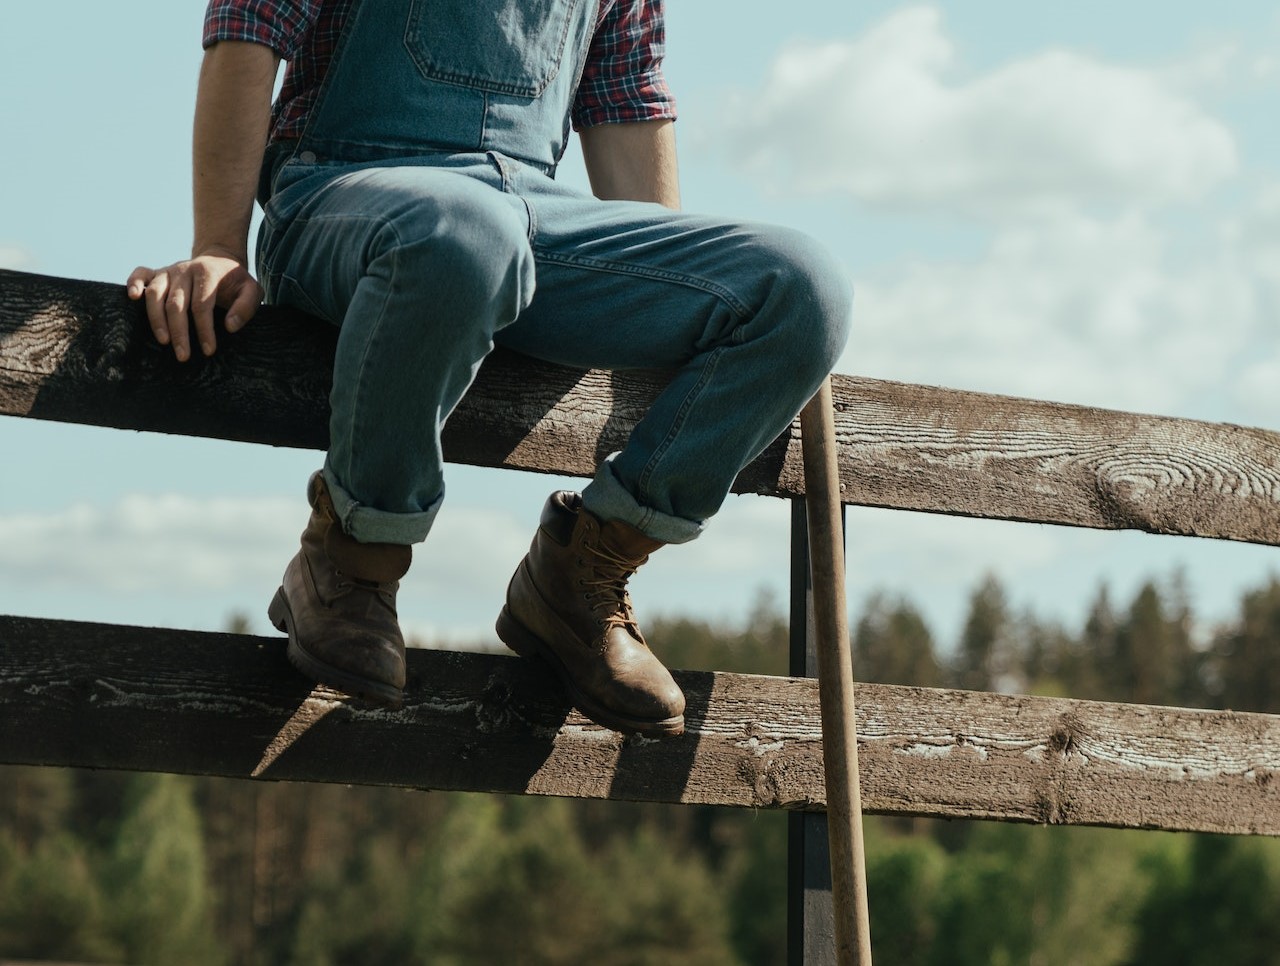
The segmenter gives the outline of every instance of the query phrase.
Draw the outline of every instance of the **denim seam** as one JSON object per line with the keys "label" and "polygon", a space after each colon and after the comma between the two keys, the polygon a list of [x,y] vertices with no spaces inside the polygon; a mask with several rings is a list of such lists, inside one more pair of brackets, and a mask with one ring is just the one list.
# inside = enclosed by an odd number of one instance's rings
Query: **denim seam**
{"label": "denim seam", "polygon": [[372,223],[380,225],[384,225],[394,231],[390,218],[349,212],[335,212],[310,215],[299,215],[296,223],[321,223],[337,221],[342,221],[356,223]]}
{"label": "denim seam", "polygon": [[535,207],[528,199],[523,196],[519,196],[524,205],[526,211],[528,215],[528,230],[527,234],[531,252],[536,256],[536,250],[534,242],[537,233],[538,221]]}
{"label": "denim seam", "polygon": [[[439,145],[403,140],[380,140],[356,138],[313,140],[308,147],[321,158],[312,166],[318,171],[326,167],[339,171],[351,165],[375,165],[385,167],[413,166],[413,160],[486,153],[490,149],[485,147],[484,127],[482,123],[480,141],[473,147],[464,149],[457,146]],[[549,176],[556,168],[555,164],[528,158],[512,156],[513,160]],[[361,152],[384,152],[376,156],[350,157],[344,153],[345,149]]]}
{"label": "denim seam", "polygon": [[423,156],[432,155],[450,155],[462,153],[459,148],[445,145],[433,148],[429,144],[411,141],[407,139],[344,137],[340,139],[314,137],[308,144],[308,149],[318,156],[317,167],[328,166],[339,168],[351,162],[347,159],[326,148],[344,147],[396,150],[418,150]]}
{"label": "denim seam", "polygon": [[[647,497],[649,482],[657,471],[662,460],[682,428],[692,407],[696,404],[696,400],[715,373],[724,348],[717,348],[708,353],[698,380],[690,389],[681,403],[661,442],[654,450],[637,479],[637,487],[641,491],[636,497]],[[647,506],[648,500],[639,501]]]}
{"label": "denim seam", "polygon": [[641,277],[678,284],[715,296],[725,302],[733,313],[743,319],[749,318],[752,312],[734,293],[711,281],[682,273],[640,265],[568,255],[563,255],[535,247],[534,252],[536,257],[545,261],[599,272]]}
{"label": "denim seam", "polygon": [[292,287],[294,295],[299,302],[303,303],[302,308],[309,313],[333,325],[333,320],[329,318],[327,312],[321,310],[317,303],[313,300],[299,281],[289,273],[284,272],[276,275],[280,282],[288,282]]}
{"label": "denim seam", "polygon": [[489,150],[486,155],[499,174],[500,180],[500,189],[503,194],[509,195],[513,193],[513,183],[511,170],[505,158],[500,152]]}
{"label": "denim seam", "polygon": [[[370,334],[366,341],[357,369],[356,390],[351,408],[350,423],[348,428],[349,448],[348,459],[354,464],[354,451],[358,435],[356,431],[358,416],[362,409],[361,394],[365,383],[364,372],[374,345],[378,340],[382,324],[386,317],[388,300],[384,299],[380,308],[378,318],[371,328]],[[392,248],[389,256],[392,261],[392,278],[395,274],[396,262],[403,247],[403,242],[393,223],[386,220],[382,226],[394,236],[396,244]],[[344,529],[349,533],[350,517],[354,515],[356,505],[353,500],[347,519],[343,521]]]}
{"label": "denim seam", "polygon": [[[342,213],[312,215],[307,213],[300,213],[289,220],[288,227],[290,231],[304,228],[312,224],[321,224],[333,222],[370,223],[377,223],[386,227],[396,236],[398,243],[400,239],[393,225],[386,219],[346,212]],[[311,308],[307,310],[331,324],[340,326],[341,320],[336,321],[329,318],[325,312],[320,311],[316,302],[307,292],[299,280],[286,270],[271,273],[279,278],[290,280]]]}

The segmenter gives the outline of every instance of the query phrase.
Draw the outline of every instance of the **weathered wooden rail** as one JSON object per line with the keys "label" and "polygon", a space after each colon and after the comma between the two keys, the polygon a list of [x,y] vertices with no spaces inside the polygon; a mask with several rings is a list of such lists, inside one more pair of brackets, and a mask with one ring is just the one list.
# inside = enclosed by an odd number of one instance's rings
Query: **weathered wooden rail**
{"label": "weathered wooden rail", "polygon": [[[624,741],[564,707],[531,663],[495,656],[414,652],[407,704],[400,712],[365,710],[324,692],[310,693],[271,639],[0,617],[0,761],[541,794],[822,810],[823,786],[816,685],[803,679],[684,672],[679,677],[689,696],[688,733],[670,742]],[[848,377],[835,377],[843,502],[981,517],[1280,544],[1280,433]],[[863,685],[858,694],[864,804],[873,812],[1280,835],[1280,717]],[[119,286],[0,271],[0,414],[299,447],[325,448],[332,331],[293,313],[269,309],[212,358],[180,366],[153,342],[140,312]],[[660,372],[576,372],[497,352],[448,426],[445,451],[452,461],[588,476],[601,456],[619,447],[663,380]],[[736,488],[790,498],[804,491],[797,430],[791,431],[742,473]]]}
{"label": "weathered wooden rail", "polygon": [[[852,504],[1107,529],[1132,529],[1280,545],[1280,432],[1176,419],[837,375],[834,381],[843,501]],[[327,448],[327,417],[333,332],[293,312],[269,309],[236,337],[222,336],[222,348],[214,358],[178,366],[152,339],[136,305],[128,301],[121,286],[0,271],[0,414],[130,429],[319,449]],[[590,477],[600,457],[619,448],[662,384],[662,373],[569,370],[500,352],[493,355],[446,428],[445,450],[450,461]],[[793,429],[740,474],[735,489],[787,497],[804,493],[798,429]]]}
{"label": "weathered wooden rail", "polygon": [[[690,671],[676,673],[688,699],[686,735],[665,741],[624,740],[573,712],[548,674],[514,657],[411,650],[405,706],[398,713],[353,705],[323,688],[313,690],[287,663],[280,639],[0,617],[0,704],[6,724],[0,755],[9,762],[494,792],[819,811],[824,807],[822,740],[816,680]],[[1280,717],[864,684],[857,691],[863,802],[868,811],[1053,824],[1094,825],[1280,835]]]}

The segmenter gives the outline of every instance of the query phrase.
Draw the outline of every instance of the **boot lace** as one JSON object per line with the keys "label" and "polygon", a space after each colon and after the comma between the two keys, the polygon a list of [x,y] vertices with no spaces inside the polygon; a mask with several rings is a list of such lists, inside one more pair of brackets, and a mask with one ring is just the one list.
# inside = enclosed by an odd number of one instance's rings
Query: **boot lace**
{"label": "boot lace", "polygon": [[592,576],[583,578],[582,583],[589,589],[584,596],[587,602],[602,620],[606,629],[615,626],[628,630],[639,640],[643,640],[627,588],[627,580],[644,561],[628,559],[598,544],[593,544],[586,547],[596,559],[592,563]]}

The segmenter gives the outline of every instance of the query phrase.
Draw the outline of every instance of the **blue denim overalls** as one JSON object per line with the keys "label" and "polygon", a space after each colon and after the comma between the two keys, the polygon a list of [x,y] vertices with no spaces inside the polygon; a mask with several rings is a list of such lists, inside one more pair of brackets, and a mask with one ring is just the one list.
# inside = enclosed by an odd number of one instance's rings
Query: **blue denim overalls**
{"label": "blue denim overalls", "polygon": [[570,110],[596,22],[598,0],[356,0],[307,129],[286,160],[274,166],[258,252],[259,270],[270,301],[298,306],[339,325],[326,479],[344,529],[361,542],[413,543],[425,539],[444,495],[440,430],[495,342],[542,359],[578,367],[670,367],[676,373],[622,451],[606,460],[584,494],[585,505],[602,519],[619,519],[666,543],[691,540],[720,506],[738,471],[787,426],[833,366],[847,338],[850,294],[842,272],[814,241],[789,230],[677,213],[653,203],[605,202],[557,184],[552,177],[568,138]]}

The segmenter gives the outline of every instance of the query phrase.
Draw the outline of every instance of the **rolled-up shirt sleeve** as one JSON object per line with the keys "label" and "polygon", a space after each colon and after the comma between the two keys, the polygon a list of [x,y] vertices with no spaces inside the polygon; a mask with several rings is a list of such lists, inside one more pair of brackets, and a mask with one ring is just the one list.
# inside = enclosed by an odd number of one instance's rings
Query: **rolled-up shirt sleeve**
{"label": "rolled-up shirt sleeve", "polygon": [[221,41],[239,41],[257,43],[271,48],[285,60],[291,60],[298,50],[302,39],[313,25],[319,12],[321,0],[212,0],[207,7],[203,30],[203,46],[207,48]]}
{"label": "rolled-up shirt sleeve", "polygon": [[617,0],[596,30],[582,76],[572,114],[573,127],[578,130],[602,124],[677,118],[676,103],[663,74],[662,64],[665,53],[664,0]]}

